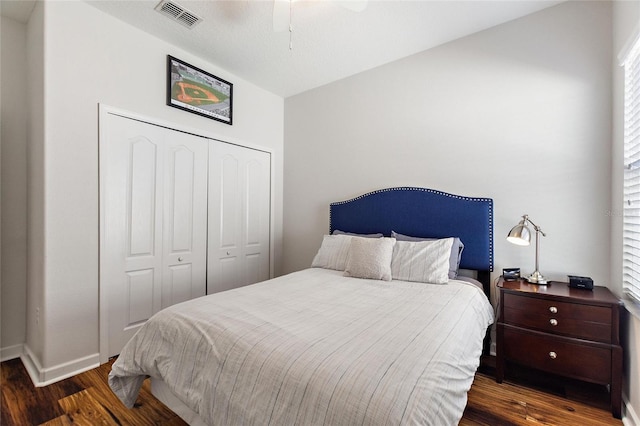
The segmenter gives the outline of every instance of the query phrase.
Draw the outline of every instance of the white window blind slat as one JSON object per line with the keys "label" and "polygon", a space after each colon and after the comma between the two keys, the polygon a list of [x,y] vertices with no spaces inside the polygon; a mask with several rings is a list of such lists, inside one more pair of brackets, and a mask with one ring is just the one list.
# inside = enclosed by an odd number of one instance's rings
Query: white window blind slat
{"label": "white window blind slat", "polygon": [[632,298],[640,303],[640,38],[637,38],[629,51],[623,63],[625,72],[624,131],[624,170],[623,189],[624,193],[623,224],[623,290]]}

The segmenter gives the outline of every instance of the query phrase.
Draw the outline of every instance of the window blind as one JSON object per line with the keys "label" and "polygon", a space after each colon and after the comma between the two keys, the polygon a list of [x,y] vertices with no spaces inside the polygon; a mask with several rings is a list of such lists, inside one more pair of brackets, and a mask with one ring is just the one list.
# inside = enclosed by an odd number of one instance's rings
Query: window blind
{"label": "window blind", "polygon": [[623,220],[623,290],[632,298],[640,303],[640,38],[637,38],[624,59],[624,149],[624,197]]}

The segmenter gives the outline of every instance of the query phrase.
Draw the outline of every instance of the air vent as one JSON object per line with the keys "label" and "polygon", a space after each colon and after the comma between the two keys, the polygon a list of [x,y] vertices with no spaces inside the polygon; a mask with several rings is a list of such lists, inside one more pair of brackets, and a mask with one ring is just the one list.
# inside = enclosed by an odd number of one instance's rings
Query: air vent
{"label": "air vent", "polygon": [[191,28],[201,21],[202,19],[174,2],[170,1],[162,0],[154,9],[159,12],[177,22],[189,28]]}

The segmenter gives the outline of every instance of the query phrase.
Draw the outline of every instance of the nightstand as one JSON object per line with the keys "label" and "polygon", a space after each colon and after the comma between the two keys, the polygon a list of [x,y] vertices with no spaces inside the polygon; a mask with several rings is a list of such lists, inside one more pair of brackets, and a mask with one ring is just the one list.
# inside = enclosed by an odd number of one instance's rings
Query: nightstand
{"label": "nightstand", "polygon": [[593,291],[571,288],[565,282],[552,282],[547,286],[531,284],[524,280],[503,281],[501,277],[497,285],[499,289],[499,306],[497,330],[496,382],[503,383],[506,361],[562,376],[608,386],[610,391],[612,415],[617,418],[621,417],[622,349],[619,339],[619,327],[621,303],[606,287],[595,286]]}

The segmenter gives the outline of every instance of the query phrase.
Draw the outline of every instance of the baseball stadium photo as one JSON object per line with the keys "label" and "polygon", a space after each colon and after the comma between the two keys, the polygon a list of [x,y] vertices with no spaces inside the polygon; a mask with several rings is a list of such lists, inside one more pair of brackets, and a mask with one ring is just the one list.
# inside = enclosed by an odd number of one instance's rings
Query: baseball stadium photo
{"label": "baseball stadium photo", "polygon": [[232,125],[232,84],[215,76],[168,55],[168,75],[167,104],[182,109]]}

